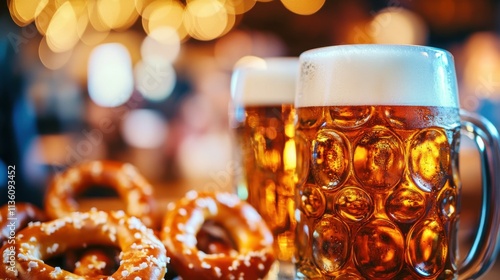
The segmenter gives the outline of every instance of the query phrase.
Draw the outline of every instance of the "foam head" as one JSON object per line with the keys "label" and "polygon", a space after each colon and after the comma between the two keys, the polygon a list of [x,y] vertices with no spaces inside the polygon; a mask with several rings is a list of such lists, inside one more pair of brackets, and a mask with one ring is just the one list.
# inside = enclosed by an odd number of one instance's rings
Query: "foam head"
{"label": "foam head", "polygon": [[300,74],[295,103],[295,107],[346,105],[404,105],[458,107],[458,91],[454,64],[452,55],[448,52],[440,49],[430,47],[403,45],[365,45],[348,45],[327,47],[306,51],[300,55]]}
{"label": "foam head", "polygon": [[235,67],[231,80],[231,93],[234,103],[239,106],[256,105],[268,105],[293,104],[295,99],[296,86],[299,70],[298,58],[294,57],[277,57],[271,58],[259,59],[248,64],[241,64]]}

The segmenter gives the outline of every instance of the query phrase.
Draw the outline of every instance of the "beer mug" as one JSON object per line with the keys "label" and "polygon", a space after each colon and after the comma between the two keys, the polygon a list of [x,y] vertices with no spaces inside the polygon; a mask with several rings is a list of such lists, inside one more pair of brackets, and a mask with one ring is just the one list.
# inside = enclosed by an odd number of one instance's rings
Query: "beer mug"
{"label": "beer mug", "polygon": [[[491,267],[496,257],[499,222],[499,155],[498,133],[489,122],[460,110],[453,57],[447,51],[422,46],[374,45],[328,46],[304,52],[300,57],[300,73],[295,104],[296,109],[297,181],[296,192],[297,250],[296,279],[475,279]],[[463,262],[459,259],[457,234],[460,212],[461,188],[458,165],[459,142],[462,131],[477,143],[483,161],[483,200],[481,220],[473,247]]]}
{"label": "beer mug", "polygon": [[295,186],[294,178],[295,170],[294,118],[295,114],[293,103],[295,98],[296,82],[298,74],[298,58],[288,57],[265,58],[257,58],[250,64],[241,64],[234,68],[231,83],[233,110],[233,127],[236,138],[237,150],[235,154],[239,155],[238,164],[242,167],[241,177],[237,184],[237,192],[241,199],[245,199],[256,209],[267,223],[274,236],[277,259],[281,262],[280,268],[281,278],[289,277],[293,277],[294,267],[291,261],[294,254],[294,246],[295,222],[293,218]]}

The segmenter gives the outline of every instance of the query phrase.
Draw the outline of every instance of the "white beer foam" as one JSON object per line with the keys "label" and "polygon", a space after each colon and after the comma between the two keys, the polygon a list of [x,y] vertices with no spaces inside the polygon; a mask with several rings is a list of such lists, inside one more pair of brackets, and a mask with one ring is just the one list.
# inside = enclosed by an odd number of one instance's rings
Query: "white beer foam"
{"label": "white beer foam", "polygon": [[271,58],[260,59],[255,63],[239,65],[235,66],[231,80],[231,93],[234,103],[240,106],[249,105],[268,105],[293,104],[295,99],[296,87],[299,71],[299,62],[298,57],[275,57]]}
{"label": "white beer foam", "polygon": [[320,48],[307,51],[301,54],[300,59],[301,74],[299,78],[295,103],[296,107],[343,105],[403,105],[459,107],[457,83],[453,58],[449,52],[435,48],[421,46],[399,45],[345,45]]}

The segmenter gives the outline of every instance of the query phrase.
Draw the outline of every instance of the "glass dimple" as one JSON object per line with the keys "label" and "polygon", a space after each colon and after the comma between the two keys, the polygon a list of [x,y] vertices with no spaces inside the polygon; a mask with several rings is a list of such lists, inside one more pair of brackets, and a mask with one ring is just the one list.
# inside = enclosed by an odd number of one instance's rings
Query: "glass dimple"
{"label": "glass dimple", "polygon": [[296,147],[296,161],[295,178],[297,186],[301,186],[306,181],[309,170],[310,156],[310,150],[308,142],[302,132],[297,131],[294,138]]}
{"label": "glass dimple", "polygon": [[[338,279],[342,277],[349,279],[441,279],[450,275],[444,272],[449,269],[456,277],[457,271],[457,239],[455,235],[458,223],[457,206],[458,188],[454,177],[452,164],[456,164],[458,149],[451,138],[459,135],[453,133],[460,127],[442,127],[437,123],[429,128],[422,127],[422,123],[428,124],[437,118],[431,116],[424,122],[418,107],[392,106],[323,106],[323,112],[346,112],[351,108],[353,116],[362,112],[375,111],[365,123],[358,127],[343,127],[327,114],[324,118],[324,123],[313,129],[298,129],[297,151],[307,159],[308,170],[303,171],[297,180],[298,191],[296,199],[300,217],[298,231],[306,231],[297,243],[297,276],[308,274],[300,279]],[[444,114],[450,119],[456,119],[457,110],[452,108],[427,108],[423,111],[437,115]],[[350,238],[343,243],[334,243],[340,234],[333,230],[344,228]],[[348,244],[346,260],[342,265],[340,261],[342,244]],[[431,230],[424,231],[423,221],[428,221]],[[437,177],[427,176],[432,173],[426,169],[439,171]],[[298,108],[299,115],[314,108]],[[433,240],[439,245],[420,246]],[[445,159],[434,159],[436,151]],[[387,117],[390,112],[392,120],[389,127]],[[420,180],[417,184],[416,175]]]}
{"label": "glass dimple", "polygon": [[313,147],[312,154],[313,152],[312,171],[316,181],[322,188],[329,190],[335,189],[337,187],[344,181],[347,176],[348,161],[348,147],[346,142],[336,131],[329,129],[321,129],[316,136],[312,144]]}
{"label": "glass dimple", "polygon": [[442,213],[443,217],[450,219],[454,217],[456,213],[457,205],[457,200],[454,189],[445,189],[441,195],[439,199],[441,213]]}
{"label": "glass dimple", "polygon": [[424,277],[432,277],[441,271],[447,255],[446,237],[443,226],[440,224],[438,219],[427,219],[418,223],[413,227],[408,236],[408,262],[415,272]]}
{"label": "glass dimple", "polygon": [[395,191],[395,192],[391,194],[387,200],[386,207],[387,212],[389,216],[393,218],[396,222],[407,223],[413,222],[419,219],[424,214],[425,210],[426,201],[424,196],[417,191],[415,189],[414,185],[410,183],[410,187],[404,187]]}
{"label": "glass dimple", "polygon": [[349,243],[350,235],[347,227],[343,222],[331,215],[328,214],[323,216],[316,226],[313,233],[312,247],[313,251],[313,260],[316,265],[324,274],[329,275],[339,270],[346,262],[348,258],[350,245]]}
{"label": "glass dimple", "polygon": [[334,125],[339,127],[348,129],[351,128],[356,128],[361,126],[365,124],[369,121],[372,116],[374,112],[374,108],[370,106],[371,107],[358,107],[353,110],[352,107],[348,109],[344,107],[332,107],[329,111],[332,120]]}
{"label": "glass dimple", "polygon": [[323,279],[323,277],[321,273],[317,267],[313,264],[308,261],[310,260],[305,260],[302,262],[297,264],[297,270],[298,272],[295,278],[295,279],[300,280],[316,280]]}
{"label": "glass dimple", "polygon": [[323,121],[323,109],[321,108],[312,108],[305,114],[301,114],[301,116],[297,118],[297,126],[302,129],[309,129],[318,127]]}
{"label": "glass dimple", "polygon": [[337,195],[335,201],[335,209],[339,216],[343,218],[347,222],[359,222],[365,219],[371,215],[373,208],[373,204],[371,199],[369,195],[363,190],[359,188],[355,187],[344,187]]}
{"label": "glass dimple", "polygon": [[446,135],[438,129],[425,129],[414,136],[410,146],[410,168],[412,177],[419,188],[426,192],[430,192],[433,190],[440,190],[446,181],[450,165],[450,147]]}
{"label": "glass dimple", "polygon": [[386,190],[395,186],[401,178],[404,166],[404,159],[402,147],[399,138],[389,130],[384,128],[375,128],[363,134],[354,147],[353,164],[355,173],[359,180],[366,186],[378,190]]}
{"label": "glass dimple", "polygon": [[375,219],[361,227],[355,237],[355,243],[353,247],[355,256],[355,262],[358,269],[363,275],[371,279],[389,279],[397,275],[401,269],[404,261],[404,239],[402,234],[398,227],[388,221],[380,219]]}
{"label": "glass dimple", "polygon": [[342,274],[334,278],[336,280],[364,280],[365,278],[359,275],[352,273],[344,273],[346,274]]}
{"label": "glass dimple", "polygon": [[323,193],[314,185],[310,184],[306,184],[304,187],[299,190],[300,195],[301,207],[306,216],[315,218],[321,216],[325,212],[326,204],[325,198]]}

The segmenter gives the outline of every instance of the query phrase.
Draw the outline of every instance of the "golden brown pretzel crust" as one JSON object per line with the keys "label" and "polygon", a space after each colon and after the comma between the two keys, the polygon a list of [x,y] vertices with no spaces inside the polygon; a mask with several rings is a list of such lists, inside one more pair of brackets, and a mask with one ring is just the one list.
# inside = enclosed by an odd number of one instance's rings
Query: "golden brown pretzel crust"
{"label": "golden brown pretzel crust", "polygon": [[[61,269],[57,267],[55,268],[45,264],[43,260],[62,253],[69,249],[80,248],[85,244],[92,245],[118,246],[122,251],[120,255],[120,266],[109,279],[163,279],[166,272],[167,257],[165,248],[158,238],[154,235],[153,231],[140,222],[138,218],[127,216],[123,211],[107,212],[93,210],[89,212],[75,212],[66,217],[44,223],[34,223],[19,232],[16,241],[15,253],[17,262],[16,266],[18,273],[17,277],[12,279],[99,279],[103,277],[83,277]],[[8,248],[4,247],[2,254],[9,255]]]}
{"label": "golden brown pretzel crust", "polygon": [[4,242],[8,242],[10,236],[12,240],[13,236],[11,236],[11,233],[16,233],[23,228],[27,226],[29,222],[40,221],[45,221],[46,219],[45,215],[39,208],[32,204],[23,202],[19,202],[14,205],[4,204],[0,209],[0,248]]}
{"label": "golden brown pretzel crust", "polygon": [[127,207],[126,211],[129,215],[139,217],[145,225],[149,227],[155,227],[155,204],[153,194],[153,188],[148,182],[137,170],[132,164],[105,160],[101,161],[91,161],[82,163],[69,168],[60,174],[56,175],[51,182],[48,187],[45,198],[45,209],[48,216],[52,219],[61,218],[79,209],[78,204],[75,199],[77,195],[93,185],[104,186],[114,189],[126,203]]}
{"label": "golden brown pretzel crust", "polygon": [[114,272],[115,261],[115,257],[111,251],[103,248],[91,248],[83,252],[78,260],[75,265],[74,273],[78,275],[84,275],[90,277],[94,277],[99,276],[108,275]]}
{"label": "golden brown pretzel crust", "polygon": [[[272,234],[256,210],[247,203],[238,199],[236,195],[227,193],[209,194],[190,191],[186,196],[177,202],[171,211],[166,213],[161,234],[161,238],[168,250],[172,268],[184,279],[261,279],[266,276],[275,259],[273,251],[273,239]],[[206,220],[213,220],[227,230],[229,234],[236,244],[237,249],[228,254],[221,253],[217,254],[208,254],[197,249],[196,235]]]}

